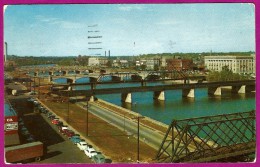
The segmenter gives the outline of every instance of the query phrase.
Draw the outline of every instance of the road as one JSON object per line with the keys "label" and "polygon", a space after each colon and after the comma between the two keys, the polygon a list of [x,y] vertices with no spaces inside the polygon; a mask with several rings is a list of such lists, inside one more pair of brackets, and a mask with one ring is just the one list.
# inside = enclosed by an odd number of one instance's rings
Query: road
{"label": "road", "polygon": [[[129,135],[133,135],[137,136],[137,122],[136,118],[131,119],[125,118],[104,108],[99,107],[94,105],[95,104],[90,104],[89,108],[89,112],[110,123],[121,129],[126,131]],[[140,123],[140,139],[142,140],[154,148],[158,150],[161,143],[163,139],[164,135],[160,133],[157,130],[143,126]],[[78,105],[82,107],[83,106],[87,104],[83,102],[82,102],[78,102]]]}

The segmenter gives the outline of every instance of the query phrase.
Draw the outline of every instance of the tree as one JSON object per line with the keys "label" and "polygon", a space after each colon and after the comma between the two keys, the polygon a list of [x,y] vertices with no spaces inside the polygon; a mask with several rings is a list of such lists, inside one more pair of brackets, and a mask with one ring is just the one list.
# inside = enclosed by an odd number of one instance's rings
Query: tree
{"label": "tree", "polygon": [[140,66],[141,70],[145,70],[146,69],[146,65],[144,64],[143,64]]}

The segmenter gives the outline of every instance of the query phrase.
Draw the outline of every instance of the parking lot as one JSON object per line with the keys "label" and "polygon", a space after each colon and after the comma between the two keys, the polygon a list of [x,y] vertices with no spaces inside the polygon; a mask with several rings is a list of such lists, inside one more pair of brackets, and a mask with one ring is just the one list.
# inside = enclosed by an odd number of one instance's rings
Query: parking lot
{"label": "parking lot", "polygon": [[[36,141],[40,141],[44,143],[45,151],[44,155],[41,161],[37,162],[27,162],[30,163],[56,163],[54,164],[63,163],[95,163],[85,155],[83,151],[80,151],[78,147],[71,142],[67,137],[60,134],[57,127],[51,123],[49,119],[43,114],[33,112],[33,105],[31,105],[27,101],[28,96],[21,95],[15,96],[9,95],[9,100],[10,98],[11,103],[15,105],[14,107],[16,110],[20,118],[22,118],[25,126]],[[20,138],[22,144],[27,142],[21,135]]]}

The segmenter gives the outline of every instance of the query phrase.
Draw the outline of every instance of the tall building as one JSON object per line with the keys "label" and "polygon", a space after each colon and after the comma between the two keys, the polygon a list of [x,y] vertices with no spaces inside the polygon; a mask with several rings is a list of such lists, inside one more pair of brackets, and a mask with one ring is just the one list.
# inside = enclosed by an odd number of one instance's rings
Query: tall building
{"label": "tall building", "polygon": [[7,48],[8,50],[7,46],[8,48],[7,43],[6,41],[4,44],[4,62],[6,62],[7,58],[7,53],[8,55]]}
{"label": "tall building", "polygon": [[204,57],[205,61],[205,65],[208,70],[219,71],[220,71],[224,68],[222,67],[226,67],[229,69],[234,73],[239,73],[250,74],[255,73],[255,55],[251,55],[253,56],[206,56]]}

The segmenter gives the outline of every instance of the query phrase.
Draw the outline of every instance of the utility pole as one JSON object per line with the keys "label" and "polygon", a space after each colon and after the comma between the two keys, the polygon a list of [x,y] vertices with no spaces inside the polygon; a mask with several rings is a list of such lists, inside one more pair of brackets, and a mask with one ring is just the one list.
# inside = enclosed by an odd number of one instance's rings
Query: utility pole
{"label": "utility pole", "polygon": [[38,77],[38,85],[39,83],[38,88],[38,100],[40,97],[40,77]]}
{"label": "utility pole", "polygon": [[69,96],[69,91],[71,90],[68,90],[68,107],[67,105],[68,113],[68,118],[67,122],[69,123],[69,118],[70,120],[69,116],[70,112],[69,106],[70,108],[69,103],[70,103]]}
{"label": "utility pole", "polygon": [[146,118],[144,116],[138,115],[138,116],[133,118],[133,119],[137,119],[137,163],[139,163],[140,157],[140,119]]}
{"label": "utility pole", "polygon": [[30,93],[32,91],[31,88],[31,74],[30,77]]}
{"label": "utility pole", "polygon": [[86,134],[88,137],[88,112],[89,104],[87,100],[87,105],[83,106],[85,109],[85,106],[87,110],[86,113]]}

